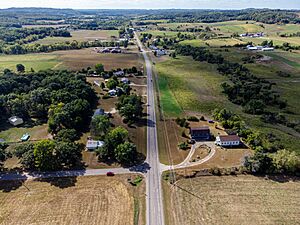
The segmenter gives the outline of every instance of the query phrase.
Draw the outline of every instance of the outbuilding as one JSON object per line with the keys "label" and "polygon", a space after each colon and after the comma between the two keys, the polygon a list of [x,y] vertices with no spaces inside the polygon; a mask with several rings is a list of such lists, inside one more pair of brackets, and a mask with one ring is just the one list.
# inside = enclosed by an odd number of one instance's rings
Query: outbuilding
{"label": "outbuilding", "polygon": [[124,78],[121,79],[121,82],[125,84],[129,84],[129,79],[124,77]]}
{"label": "outbuilding", "polygon": [[105,113],[104,109],[100,108],[96,109],[94,113],[93,118],[97,116],[101,116],[105,115]]}
{"label": "outbuilding", "polygon": [[191,138],[195,140],[209,140],[210,138],[210,130],[208,126],[204,126],[200,127],[196,127],[190,128],[190,130]]}
{"label": "outbuilding", "polygon": [[113,89],[111,90],[108,91],[108,92],[110,96],[115,96],[117,94],[117,90]]}
{"label": "outbuilding", "polygon": [[91,151],[96,150],[96,149],[104,146],[104,142],[102,141],[88,140],[86,146],[87,150]]}
{"label": "outbuilding", "polygon": [[237,135],[219,135],[221,136],[217,136],[216,139],[215,144],[223,147],[230,146],[239,146],[241,141],[240,142],[240,137]]}
{"label": "outbuilding", "polygon": [[15,116],[13,116],[9,118],[9,122],[14,126],[17,126],[23,124],[24,122],[22,118]]}

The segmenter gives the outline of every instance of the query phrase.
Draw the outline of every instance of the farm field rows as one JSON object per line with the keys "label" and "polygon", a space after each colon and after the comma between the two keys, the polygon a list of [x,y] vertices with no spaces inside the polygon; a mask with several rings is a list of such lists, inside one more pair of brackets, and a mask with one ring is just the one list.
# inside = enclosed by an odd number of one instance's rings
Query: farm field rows
{"label": "farm field rows", "polygon": [[[211,176],[206,176],[189,179],[181,179],[173,186],[163,182],[165,198],[165,205],[169,205],[166,210],[167,224],[178,225],[184,224],[188,225],[209,224],[247,224],[251,225],[260,224],[299,224],[300,194],[300,184],[299,179],[290,180],[286,177],[271,177],[269,180],[262,177],[258,177],[247,175],[240,175],[236,176],[225,176],[221,177]],[[278,179],[277,181],[271,179]]]}
{"label": "farm field rows", "polygon": [[27,181],[23,183],[20,181],[0,182],[0,200],[1,204],[0,213],[0,224],[96,224],[105,225],[110,224],[115,225],[132,224],[144,224],[144,185],[143,183],[136,187],[131,186],[126,179],[137,175],[119,175],[115,177],[94,176],[96,177],[79,177],[44,179],[37,181]]}

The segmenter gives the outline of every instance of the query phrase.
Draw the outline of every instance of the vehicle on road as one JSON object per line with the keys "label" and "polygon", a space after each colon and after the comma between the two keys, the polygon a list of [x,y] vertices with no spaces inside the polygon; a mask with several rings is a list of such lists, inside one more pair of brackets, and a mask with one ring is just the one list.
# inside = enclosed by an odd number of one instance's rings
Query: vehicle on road
{"label": "vehicle on road", "polygon": [[106,175],[109,176],[113,176],[116,175],[112,172],[107,172]]}

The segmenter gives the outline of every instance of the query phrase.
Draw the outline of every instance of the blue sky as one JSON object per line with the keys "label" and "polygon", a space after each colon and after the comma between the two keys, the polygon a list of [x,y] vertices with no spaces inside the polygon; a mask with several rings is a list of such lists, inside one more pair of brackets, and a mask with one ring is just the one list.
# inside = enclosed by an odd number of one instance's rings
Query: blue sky
{"label": "blue sky", "polygon": [[191,8],[214,9],[228,9],[251,8],[269,8],[292,9],[300,9],[300,0],[0,0],[0,8],[19,7],[42,7],[65,8],[88,9],[107,8],[105,9],[118,8],[144,8],[148,9],[153,8]]}

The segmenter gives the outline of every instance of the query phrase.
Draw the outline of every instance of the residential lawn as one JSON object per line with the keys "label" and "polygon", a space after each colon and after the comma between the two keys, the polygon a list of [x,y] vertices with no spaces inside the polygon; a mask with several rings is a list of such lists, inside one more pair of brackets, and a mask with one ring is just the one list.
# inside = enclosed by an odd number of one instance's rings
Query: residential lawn
{"label": "residential lawn", "polygon": [[295,225],[300,223],[299,213],[300,205],[300,183],[298,178],[280,177],[270,177],[270,179],[248,175],[240,175],[236,176],[204,176],[191,179],[181,179],[174,185],[170,185],[165,181],[163,182],[164,192],[164,198],[167,224],[178,225],[184,224],[189,225],[208,224],[223,224],[227,225],[238,224],[246,224],[250,225],[263,224],[288,224]]}
{"label": "residential lawn", "polygon": [[0,131],[0,138],[4,139],[7,142],[21,142],[20,138],[24,135],[22,134],[29,133],[30,135],[30,139],[31,141],[35,140],[39,140],[51,138],[52,137],[48,132],[48,126],[47,124],[43,124],[45,125],[41,125],[32,127],[12,127],[10,126],[5,128]]}
{"label": "residential lawn", "polygon": [[78,30],[76,31],[72,31],[71,33],[72,37],[48,37],[37,41],[34,43],[45,44],[52,44],[64,42],[68,41],[71,42],[74,40],[79,41],[77,42],[88,41],[93,41],[97,39],[100,40],[110,40],[114,38],[117,38],[118,36],[119,35],[117,30]]}
{"label": "residential lawn", "polygon": [[115,225],[127,224],[132,225],[145,223],[144,215],[145,207],[145,185],[143,181],[139,185],[135,186],[130,185],[127,181],[128,177],[132,180],[136,179],[137,175],[132,174],[128,175],[118,175],[114,177],[99,176],[89,177],[78,177],[60,178],[44,179],[32,181],[0,181],[0,200],[1,204],[0,213],[0,224],[97,224],[104,225],[108,224]]}

